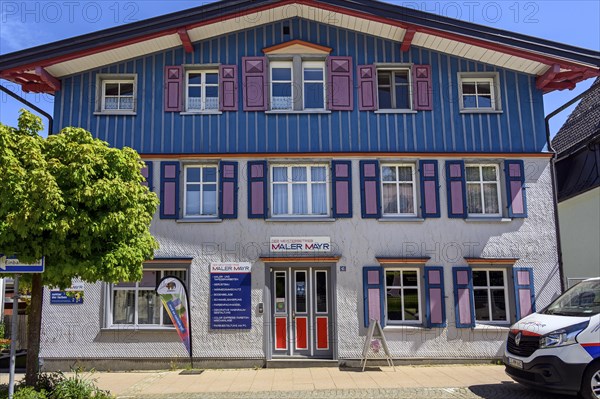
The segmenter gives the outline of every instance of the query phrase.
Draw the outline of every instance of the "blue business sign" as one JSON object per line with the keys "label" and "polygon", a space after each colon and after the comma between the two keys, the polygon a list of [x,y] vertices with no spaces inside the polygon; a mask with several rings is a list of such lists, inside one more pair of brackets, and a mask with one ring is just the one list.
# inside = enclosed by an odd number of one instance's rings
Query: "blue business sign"
{"label": "blue business sign", "polygon": [[50,290],[50,304],[82,304],[84,297],[84,283],[80,282],[78,283],[73,283],[71,287],[65,290],[60,290],[54,289]]}
{"label": "blue business sign", "polygon": [[44,273],[45,258],[43,258],[39,261],[32,264],[26,264],[22,262],[15,256],[5,256],[2,254],[0,254],[0,273],[10,273],[14,274],[25,273]]}
{"label": "blue business sign", "polygon": [[211,329],[251,329],[251,264],[247,262],[242,263],[215,263],[211,264],[210,283],[211,294],[210,307]]}

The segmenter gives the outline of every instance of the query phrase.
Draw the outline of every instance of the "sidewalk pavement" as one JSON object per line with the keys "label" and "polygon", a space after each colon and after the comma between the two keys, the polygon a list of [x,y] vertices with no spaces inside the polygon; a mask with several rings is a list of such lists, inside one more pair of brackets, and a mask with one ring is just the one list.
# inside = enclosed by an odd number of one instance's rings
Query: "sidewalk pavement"
{"label": "sidewalk pavement", "polygon": [[[371,367],[364,372],[334,368],[258,369],[247,369],[205,370],[200,374],[188,374],[180,371],[131,372],[97,372],[92,377],[100,388],[109,390],[120,399],[279,399],[371,398],[375,399],[398,398],[415,399],[422,398],[441,399],[474,398],[497,399],[529,398],[534,399],[558,399],[560,397],[527,389],[513,382],[504,372],[504,366],[484,365],[440,365],[436,366],[398,366],[395,371],[389,367]],[[0,378],[0,383],[6,383],[9,377],[3,373]]]}

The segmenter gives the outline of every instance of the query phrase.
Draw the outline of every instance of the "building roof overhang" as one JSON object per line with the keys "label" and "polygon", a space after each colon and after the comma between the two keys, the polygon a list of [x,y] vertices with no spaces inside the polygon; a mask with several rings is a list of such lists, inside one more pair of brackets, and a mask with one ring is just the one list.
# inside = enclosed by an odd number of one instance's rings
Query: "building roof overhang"
{"label": "building roof overhang", "polygon": [[401,51],[408,51],[412,45],[537,76],[537,88],[548,92],[554,90],[572,89],[580,81],[600,75],[600,52],[536,38],[373,0],[288,0],[280,1],[224,0],[198,7],[104,30],[0,56],[0,77],[21,85],[25,91],[51,93],[60,90],[60,78],[163,50],[181,47],[187,52],[192,52],[194,42],[256,26],[296,17],[353,30],[399,42]]}

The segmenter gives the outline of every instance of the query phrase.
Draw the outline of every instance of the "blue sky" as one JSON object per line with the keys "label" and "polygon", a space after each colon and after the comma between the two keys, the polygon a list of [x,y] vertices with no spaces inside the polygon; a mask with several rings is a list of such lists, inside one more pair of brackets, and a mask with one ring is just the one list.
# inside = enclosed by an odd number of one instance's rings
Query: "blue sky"
{"label": "blue sky", "polygon": [[[211,2],[186,0],[181,1],[165,0],[124,1],[108,0],[86,1],[12,1],[0,0],[0,55],[103,29],[202,5]],[[391,3],[507,30],[590,49],[600,51],[600,0],[570,1],[566,0],[534,1],[421,1],[388,1]],[[544,96],[546,113],[551,112],[589,87],[594,79],[578,84],[574,91],[553,92]],[[0,123],[16,125],[18,110],[24,106],[0,92]],[[52,114],[53,96],[25,93],[25,98]],[[558,130],[569,114],[568,110],[553,119],[551,126],[552,135]],[[20,87],[1,79],[0,83],[21,95]]]}

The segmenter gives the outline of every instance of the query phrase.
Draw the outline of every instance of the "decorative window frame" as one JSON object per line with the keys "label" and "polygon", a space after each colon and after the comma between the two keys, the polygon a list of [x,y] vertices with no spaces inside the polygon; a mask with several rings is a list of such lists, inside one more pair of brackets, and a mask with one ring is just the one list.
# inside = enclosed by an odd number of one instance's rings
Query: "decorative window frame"
{"label": "decorative window frame", "polygon": [[[502,200],[504,191],[503,190],[503,183],[500,164],[496,163],[482,163],[465,161],[464,170],[464,177],[466,194],[465,198],[467,211],[467,217],[475,219],[478,218],[499,218],[503,217],[503,205]],[[496,170],[496,180],[498,209],[498,213],[485,213],[485,202],[483,194],[483,185],[492,182],[483,182],[482,167],[494,167]],[[469,201],[468,188],[469,184],[474,184],[479,182],[482,202],[482,213],[469,213]],[[480,180],[477,182],[468,181],[467,167],[479,167],[479,174]]]}
{"label": "decorative window frame", "polygon": [[[331,182],[331,167],[329,163],[305,163],[301,162],[299,163],[274,163],[269,165],[269,178],[268,182],[269,192],[269,202],[270,216],[273,220],[294,218],[303,219],[329,219],[332,213],[331,206],[332,187]],[[303,167],[307,168],[307,180],[305,183],[307,186],[307,200],[309,201],[308,208],[312,211],[312,201],[311,190],[312,180],[310,170],[311,167],[325,167],[325,178],[326,204],[327,214],[323,215],[310,213],[306,214],[298,214],[290,213],[293,209],[292,183],[290,174],[293,167]],[[288,187],[288,214],[273,214],[274,205],[274,184],[283,184],[283,182],[274,182],[274,174],[273,169],[280,167],[284,167],[288,168],[288,181],[285,183]],[[314,182],[317,183],[324,183],[322,182]]]}
{"label": "decorative window frame", "polygon": [[[458,91],[459,109],[461,113],[502,113],[501,92],[499,82],[499,72],[458,72]],[[492,106],[489,108],[465,108],[464,104],[463,83],[476,82],[483,82],[486,81],[490,82],[491,98],[491,102]]]}
{"label": "decorative window frame", "polygon": [[[418,200],[417,196],[418,194],[417,185],[420,183],[417,181],[416,164],[411,162],[389,162],[381,161],[379,167],[380,167],[381,203],[381,218],[414,218],[418,217]],[[406,167],[411,167],[413,203],[413,213],[385,213],[384,208],[384,183],[387,184],[394,183],[398,194],[398,184],[409,183],[407,182],[397,180],[393,182],[384,181],[383,176],[383,167]],[[398,204],[398,210],[400,210],[399,203]],[[397,201],[400,201],[399,196]]]}
{"label": "decorative window frame", "polygon": [[[407,266],[386,266],[383,268],[384,300],[384,314],[386,322],[386,326],[419,326],[425,323],[423,312],[425,308],[424,287],[422,282],[423,278],[423,267]],[[404,287],[403,283],[399,286],[388,286],[387,281],[387,272],[392,271],[416,271],[417,275],[417,287],[418,309],[419,320],[390,320],[388,316],[388,298],[387,294],[388,288],[402,290],[407,288],[410,289],[414,289],[414,286],[410,286]],[[404,315],[404,303],[402,299],[402,312]]]}
{"label": "decorative window frame", "polygon": [[[184,66],[184,100],[183,113],[190,114],[216,114],[221,113],[219,109],[221,78],[218,65],[188,65]],[[201,100],[202,108],[198,110],[189,108],[189,90],[190,85],[189,80],[189,75],[192,73],[197,73],[201,74],[201,85],[193,84],[192,87],[201,87]],[[216,84],[217,90],[217,107],[213,109],[206,109],[206,73],[215,73],[218,78],[218,83]],[[214,83],[209,86],[215,87]]]}
{"label": "decorative window frame", "polygon": [[[375,64],[376,72],[375,82],[376,86],[377,104],[377,112],[390,113],[398,113],[407,112],[405,113],[415,112],[413,103],[414,93],[414,85],[412,73],[413,69],[413,64],[397,64],[387,63],[385,64]],[[408,88],[409,92],[408,101],[409,108],[383,108],[380,106],[381,102],[379,100],[379,71],[386,72],[391,72],[390,88],[392,99],[392,105],[396,104],[395,91],[391,89],[394,87],[393,78],[395,72],[402,71],[407,73],[408,81]]]}
{"label": "decorative window frame", "polygon": [[[96,83],[95,88],[96,92],[95,101],[95,115],[136,115],[138,105],[137,74],[96,74]],[[105,108],[105,87],[107,83],[133,83],[133,109],[129,110],[126,109],[122,110],[117,109],[113,110]]]}
{"label": "decorative window frame", "polygon": [[[488,282],[488,286],[475,286],[473,277],[473,306],[475,306],[475,291],[478,289],[487,289],[488,297],[488,310],[490,313],[490,318],[492,318],[491,291],[493,289],[498,289],[502,288],[504,291],[504,296],[506,312],[506,320],[478,320],[476,317],[476,311],[473,315],[476,325],[497,325],[506,326],[512,323],[513,312],[510,311],[514,307],[514,303],[511,300],[511,288],[513,281],[512,276],[508,273],[512,268],[509,269],[504,267],[492,267],[480,265],[473,265],[471,268],[471,273],[482,271],[486,271]],[[500,271],[503,273],[504,287],[490,285],[489,274],[490,271]]]}

